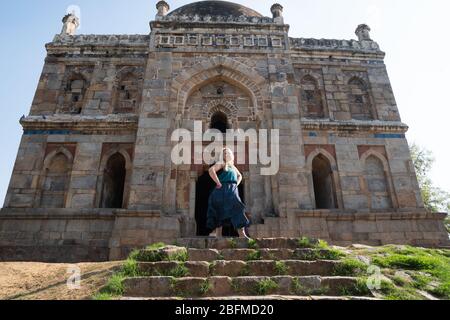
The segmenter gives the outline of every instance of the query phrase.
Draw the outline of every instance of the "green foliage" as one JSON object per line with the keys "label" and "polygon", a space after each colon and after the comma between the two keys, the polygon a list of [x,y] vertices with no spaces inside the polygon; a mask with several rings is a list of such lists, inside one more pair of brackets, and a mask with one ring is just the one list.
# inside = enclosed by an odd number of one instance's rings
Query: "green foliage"
{"label": "green foliage", "polygon": [[250,276],[251,272],[250,273],[250,268],[248,264],[246,264],[244,268],[241,271],[239,275],[242,277]]}
{"label": "green foliage", "polygon": [[255,287],[255,292],[257,295],[264,296],[269,294],[273,292],[279,288],[278,284],[271,279],[265,279],[258,282]]}
{"label": "green foliage", "polygon": [[364,277],[359,277],[355,285],[348,287],[341,287],[340,289],[341,295],[346,296],[371,296],[372,294],[367,284],[368,278]]}
{"label": "green foliage", "polygon": [[236,249],[237,247],[237,241],[233,238],[234,239],[229,239],[228,242],[228,244],[231,249]]}
{"label": "green foliage", "polygon": [[435,186],[429,176],[430,172],[435,161],[433,154],[429,150],[422,148],[415,144],[413,144],[410,148],[413,161],[425,206],[430,212],[445,212],[450,213],[450,194]]}
{"label": "green foliage", "polygon": [[255,251],[250,252],[247,257],[247,261],[250,261],[261,260],[261,251],[257,250],[253,250]]}
{"label": "green foliage", "polygon": [[327,286],[315,289],[311,289],[306,287],[301,284],[299,279],[297,278],[293,278],[291,284],[291,288],[290,290],[291,294],[296,295],[302,296],[315,295],[324,295],[328,293],[329,291],[329,287]]}
{"label": "green foliage", "polygon": [[149,249],[140,251],[134,258],[139,261],[144,262],[152,262],[171,261],[175,261],[186,262],[188,259],[188,254],[186,249],[180,251],[175,253],[167,254],[162,251],[163,247],[156,249]]}
{"label": "green foliage", "polygon": [[[414,293],[416,289],[423,290],[440,298],[450,299],[450,258],[448,250],[425,249],[406,246],[396,247],[398,246],[387,246],[370,253],[373,263],[381,267],[397,270],[406,270],[411,277],[412,283],[404,283],[395,276],[391,277],[395,284],[401,288],[395,287],[387,294],[388,298],[404,299],[412,296],[421,297]],[[433,287],[430,283],[434,283]],[[404,291],[398,292],[401,289]]]}
{"label": "green foliage", "polygon": [[300,248],[315,248],[315,243],[313,243],[313,240],[307,237],[301,237],[303,238],[299,238],[297,242],[297,246]]}
{"label": "green foliage", "polygon": [[418,294],[417,293],[414,289],[408,287],[402,288],[400,288],[396,286],[392,283],[382,279],[381,283],[381,287],[380,291],[383,293],[385,301],[386,300],[423,300],[424,298]]}
{"label": "green foliage", "polygon": [[103,289],[102,289],[100,293],[104,294],[108,294],[112,296],[122,296],[124,292],[124,287],[123,282],[125,278],[125,276],[121,273],[117,273],[119,274],[114,274]]}
{"label": "green foliage", "polygon": [[159,243],[155,243],[146,247],[147,250],[156,250],[161,249],[167,246],[165,245],[167,244],[160,242]]}
{"label": "green foliage", "polygon": [[115,296],[109,293],[96,293],[92,298],[92,300],[102,301],[113,300],[116,298]]}
{"label": "green foliage", "polygon": [[276,261],[275,264],[275,270],[278,276],[279,275],[287,275],[289,271],[289,268],[284,261]]}
{"label": "green foliage", "polygon": [[209,281],[210,280],[205,280],[200,287],[199,292],[201,295],[205,295],[211,290],[212,286]]}
{"label": "green foliage", "polygon": [[139,276],[138,264],[136,260],[130,257],[125,262],[122,268],[122,274],[127,277],[135,277]]}
{"label": "green foliage", "polygon": [[171,269],[165,270],[161,270],[155,273],[153,276],[163,276],[167,277],[180,278],[185,277],[189,275],[189,270],[186,266],[182,264],[178,264],[177,266]]}
{"label": "green foliage", "polygon": [[248,241],[248,248],[251,249],[255,249],[255,250],[259,248],[259,247],[256,240],[252,239]]}
{"label": "green foliage", "polygon": [[356,276],[365,274],[367,270],[368,266],[362,262],[356,259],[352,258],[347,258],[345,259],[344,259],[340,262],[334,267],[333,274],[336,276]]}

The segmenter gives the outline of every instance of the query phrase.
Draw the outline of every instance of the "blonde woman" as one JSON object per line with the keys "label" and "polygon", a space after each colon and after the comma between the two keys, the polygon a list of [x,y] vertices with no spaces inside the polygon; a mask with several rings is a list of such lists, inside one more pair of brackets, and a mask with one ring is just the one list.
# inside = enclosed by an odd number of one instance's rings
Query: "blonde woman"
{"label": "blonde woman", "polygon": [[233,226],[238,232],[240,237],[250,239],[244,230],[251,224],[245,214],[246,207],[239,196],[238,187],[243,178],[241,174],[234,164],[234,155],[230,148],[224,148],[219,156],[218,160],[215,165],[210,168],[209,173],[216,184],[216,188],[211,194],[209,198],[207,221],[207,227],[211,230],[216,230],[210,236],[222,237],[222,228],[225,222],[229,220]]}

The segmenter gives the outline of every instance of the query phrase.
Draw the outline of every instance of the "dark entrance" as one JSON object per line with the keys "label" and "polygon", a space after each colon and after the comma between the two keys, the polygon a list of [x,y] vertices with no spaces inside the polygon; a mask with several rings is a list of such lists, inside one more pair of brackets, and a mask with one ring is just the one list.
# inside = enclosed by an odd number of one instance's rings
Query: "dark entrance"
{"label": "dark entrance", "polygon": [[[196,209],[195,214],[197,226],[197,236],[208,236],[214,230],[210,230],[206,227],[207,219],[208,203],[209,197],[211,193],[215,187],[215,183],[210,176],[207,170],[203,175],[199,177],[196,186]],[[227,237],[238,237],[238,234],[231,225],[229,226],[224,226],[222,236]],[[245,204],[244,191],[244,185],[242,182],[238,188],[241,199]]]}
{"label": "dark entrance", "polygon": [[313,161],[313,173],[314,189],[317,209],[336,209],[336,200],[332,169],[330,164],[327,158],[319,154]]}
{"label": "dark entrance", "polygon": [[119,209],[123,207],[124,188],[125,184],[126,170],[126,160],[119,152],[110,157],[107,163],[104,174],[102,191],[101,204],[100,208],[115,208]]}

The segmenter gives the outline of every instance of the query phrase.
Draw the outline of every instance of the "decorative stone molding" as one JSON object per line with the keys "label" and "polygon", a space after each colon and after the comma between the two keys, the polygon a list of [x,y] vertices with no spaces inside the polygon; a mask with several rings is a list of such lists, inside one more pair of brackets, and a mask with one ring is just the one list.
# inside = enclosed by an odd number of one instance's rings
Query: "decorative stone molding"
{"label": "decorative stone molding", "polygon": [[113,115],[92,117],[86,116],[63,115],[47,116],[30,116],[23,118],[20,122],[26,134],[41,134],[47,132],[49,135],[51,132],[65,134],[72,132],[78,132],[89,133],[101,131],[106,131],[111,132],[128,130],[132,131],[137,130],[138,124],[138,116],[122,115]]}
{"label": "decorative stone molding", "polygon": [[159,47],[169,48],[186,47],[199,46],[216,47],[220,49],[233,48],[239,47],[244,48],[285,48],[283,38],[278,36],[248,35],[240,36],[242,35],[230,35],[226,36],[222,35],[206,34],[187,34],[183,35],[171,34],[160,34],[156,36],[156,46]]}
{"label": "decorative stone molding", "polygon": [[275,23],[274,19],[269,17],[252,17],[243,15],[239,16],[232,16],[234,15],[226,16],[211,16],[207,15],[203,16],[197,15],[179,15],[171,14],[163,17],[159,17],[158,21],[175,22],[184,22],[207,23],[228,23],[251,24],[271,24]]}
{"label": "decorative stone molding", "polygon": [[216,99],[207,103],[204,107],[203,111],[203,115],[204,119],[211,119],[214,113],[219,111],[225,113],[230,120],[236,120],[238,113],[238,109],[232,102],[227,99]]}
{"label": "decorative stone molding", "polygon": [[374,52],[381,52],[379,46],[376,42],[370,41],[343,40],[327,39],[298,38],[297,38],[290,38],[291,49],[314,50],[328,50],[351,51]]}
{"label": "decorative stone molding", "polygon": [[106,46],[148,46],[150,39],[150,35],[80,35],[72,36],[56,35],[54,38],[52,43],[47,44],[47,47],[58,46],[81,46],[85,45]]}
{"label": "decorative stone molding", "polygon": [[373,121],[362,121],[358,120],[344,121],[316,120],[313,120],[302,118],[302,126],[304,130],[330,130],[350,132],[366,131],[373,132],[388,132],[401,133],[403,134],[407,132],[409,128],[406,124],[399,122],[381,121],[377,120]]}

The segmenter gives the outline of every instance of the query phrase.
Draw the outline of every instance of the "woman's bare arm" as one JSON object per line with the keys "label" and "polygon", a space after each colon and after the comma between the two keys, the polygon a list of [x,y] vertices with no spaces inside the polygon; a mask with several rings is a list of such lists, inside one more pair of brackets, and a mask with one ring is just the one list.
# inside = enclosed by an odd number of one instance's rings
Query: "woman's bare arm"
{"label": "woman's bare arm", "polygon": [[222,185],[217,175],[217,172],[221,170],[224,166],[224,164],[216,164],[209,169],[209,173],[211,177],[214,181],[215,182],[217,187],[220,188],[222,187]]}
{"label": "woman's bare arm", "polygon": [[238,179],[237,185],[239,186],[243,179],[243,177],[239,170],[235,167],[234,167],[237,173]]}

